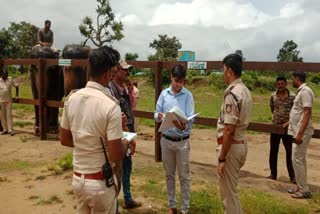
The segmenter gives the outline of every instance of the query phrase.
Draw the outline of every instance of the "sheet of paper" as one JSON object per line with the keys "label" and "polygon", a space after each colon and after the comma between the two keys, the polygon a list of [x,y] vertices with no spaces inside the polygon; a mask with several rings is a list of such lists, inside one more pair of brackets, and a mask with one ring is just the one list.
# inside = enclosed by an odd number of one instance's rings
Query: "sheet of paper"
{"label": "sheet of paper", "polygon": [[177,118],[174,113],[170,112],[167,112],[164,117],[159,129],[158,132],[162,132],[168,129],[175,127],[174,123],[171,121],[176,120],[177,120]]}
{"label": "sheet of paper", "polygon": [[137,137],[137,133],[129,132],[123,132],[123,138],[124,138],[128,140],[130,142]]}

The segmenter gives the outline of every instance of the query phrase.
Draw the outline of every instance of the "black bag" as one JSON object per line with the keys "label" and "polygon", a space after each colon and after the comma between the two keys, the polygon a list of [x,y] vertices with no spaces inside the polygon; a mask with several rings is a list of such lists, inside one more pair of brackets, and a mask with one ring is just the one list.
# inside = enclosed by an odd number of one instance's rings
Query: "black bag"
{"label": "black bag", "polygon": [[108,160],[107,156],[103,142],[102,138],[100,136],[100,139],[103,149],[106,161],[106,162],[102,167],[102,172],[106,182],[106,186],[109,188],[114,185],[114,180],[112,168]]}

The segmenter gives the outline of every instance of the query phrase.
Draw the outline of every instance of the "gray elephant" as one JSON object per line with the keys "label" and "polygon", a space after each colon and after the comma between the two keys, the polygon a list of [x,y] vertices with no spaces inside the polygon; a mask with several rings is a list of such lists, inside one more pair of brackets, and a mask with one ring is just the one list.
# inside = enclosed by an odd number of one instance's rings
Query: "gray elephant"
{"label": "gray elephant", "polygon": [[[64,94],[63,71],[58,65],[46,67],[45,74],[45,80],[47,83],[43,93],[46,95],[47,100],[61,101]],[[59,108],[48,107],[47,114],[47,122],[46,127],[47,127],[46,131],[50,133],[58,133],[58,129],[59,125],[58,118]],[[34,59],[38,58],[51,59],[56,59],[60,56],[56,53],[49,47],[35,47],[31,51],[31,58]],[[32,65],[30,69],[30,73],[32,89],[33,98],[38,100],[39,96],[40,82],[40,77],[39,72],[36,66]],[[39,107],[35,105],[35,134],[39,136]]]}
{"label": "gray elephant", "polygon": [[[69,67],[65,67],[63,68],[64,78],[64,92],[66,96],[68,95],[71,90],[75,89],[79,89],[85,87],[87,81],[86,78],[86,67],[84,66],[71,66]],[[70,45],[66,45],[63,50],[62,55],[63,59],[88,59],[91,49],[89,48],[91,47],[72,44]]]}

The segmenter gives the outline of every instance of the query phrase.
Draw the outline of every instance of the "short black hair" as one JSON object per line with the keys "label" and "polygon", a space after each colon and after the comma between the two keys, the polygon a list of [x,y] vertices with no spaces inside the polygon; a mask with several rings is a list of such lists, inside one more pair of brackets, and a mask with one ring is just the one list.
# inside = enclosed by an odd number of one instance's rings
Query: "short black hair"
{"label": "short black hair", "polygon": [[281,81],[283,81],[287,83],[287,81],[286,77],[282,76],[278,76],[276,79],[276,82]]}
{"label": "short black hair", "polygon": [[224,63],[227,67],[232,69],[237,77],[241,77],[242,72],[243,62],[242,56],[238,55],[240,54],[233,53],[228,55],[223,59],[223,65]]}
{"label": "short black hair", "polygon": [[112,67],[116,66],[119,62],[120,56],[119,52],[112,48],[107,46],[102,46],[97,49],[92,51],[89,56],[89,60],[91,68],[90,72],[90,76],[93,77],[100,77],[106,70],[110,71]]}
{"label": "short black hair", "polygon": [[305,72],[299,71],[294,71],[292,74],[293,77],[297,78],[302,82],[304,83],[306,80],[307,74]]}
{"label": "short black hair", "polygon": [[45,20],[45,24],[51,24],[51,21],[49,20]]}
{"label": "short black hair", "polygon": [[175,65],[171,70],[171,76],[174,77],[178,78],[179,80],[184,79],[185,79],[186,75],[186,69],[183,65],[179,64],[177,65]]}

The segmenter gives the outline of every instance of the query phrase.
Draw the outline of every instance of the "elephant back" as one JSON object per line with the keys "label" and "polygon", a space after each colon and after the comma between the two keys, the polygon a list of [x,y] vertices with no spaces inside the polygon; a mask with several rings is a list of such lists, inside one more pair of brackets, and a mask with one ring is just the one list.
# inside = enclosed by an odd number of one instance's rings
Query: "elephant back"
{"label": "elephant back", "polygon": [[30,54],[31,58],[34,59],[41,58],[54,59],[59,58],[58,54],[53,51],[50,47],[42,46],[34,46],[31,51]]}
{"label": "elephant back", "polygon": [[[86,81],[86,70],[84,66],[72,66],[68,67],[64,67],[64,87],[65,91],[64,92],[66,96],[69,94],[71,90],[75,89],[79,89],[85,87]],[[66,45],[63,50],[62,53],[62,57],[65,59],[88,59],[91,49],[89,48],[91,47],[72,44],[70,45]]]}

